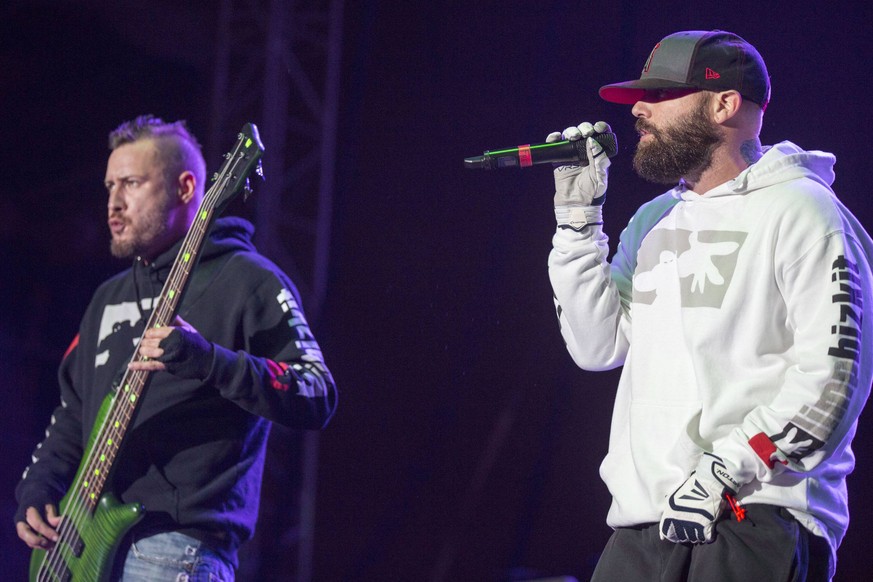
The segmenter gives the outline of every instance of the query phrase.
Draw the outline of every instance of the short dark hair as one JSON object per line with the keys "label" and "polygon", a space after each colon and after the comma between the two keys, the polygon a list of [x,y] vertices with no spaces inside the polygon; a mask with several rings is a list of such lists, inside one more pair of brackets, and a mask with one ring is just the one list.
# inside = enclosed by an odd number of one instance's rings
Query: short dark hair
{"label": "short dark hair", "polygon": [[195,175],[198,192],[202,194],[205,183],[206,168],[201,146],[196,138],[188,129],[185,121],[167,122],[148,113],[122,123],[109,134],[108,144],[111,151],[123,145],[147,139],[154,141],[157,149],[159,158],[164,164],[164,177],[168,184],[172,184],[183,171],[190,171]]}

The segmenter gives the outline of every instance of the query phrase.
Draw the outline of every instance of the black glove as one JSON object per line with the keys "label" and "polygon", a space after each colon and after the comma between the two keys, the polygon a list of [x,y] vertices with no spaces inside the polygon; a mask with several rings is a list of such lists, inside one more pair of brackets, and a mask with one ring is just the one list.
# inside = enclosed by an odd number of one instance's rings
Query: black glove
{"label": "black glove", "polygon": [[159,346],[165,353],[156,359],[165,365],[166,371],[178,377],[188,379],[206,379],[212,367],[214,352],[214,346],[198,333],[176,326],[171,333],[160,342]]}

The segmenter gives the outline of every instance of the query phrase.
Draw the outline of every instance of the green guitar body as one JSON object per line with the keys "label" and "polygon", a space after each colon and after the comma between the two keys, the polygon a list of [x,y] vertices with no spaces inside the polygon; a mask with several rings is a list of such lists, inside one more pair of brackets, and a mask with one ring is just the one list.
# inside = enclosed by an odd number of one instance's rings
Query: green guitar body
{"label": "green guitar body", "polygon": [[[138,503],[121,504],[111,492],[101,496],[94,511],[84,508],[75,515],[67,515],[70,504],[79,500],[82,493],[71,489],[60,503],[60,514],[71,520],[77,532],[80,541],[75,549],[67,544],[58,545],[50,551],[42,550],[33,550],[30,563],[29,582],[56,581],[60,582],[66,580],[103,582],[109,579],[118,546],[131,527],[144,517],[144,508]],[[88,442],[84,457],[88,458],[95,443],[99,429],[106,417],[114,394],[109,394],[103,401]],[[84,467],[80,467],[73,483],[78,483]]]}

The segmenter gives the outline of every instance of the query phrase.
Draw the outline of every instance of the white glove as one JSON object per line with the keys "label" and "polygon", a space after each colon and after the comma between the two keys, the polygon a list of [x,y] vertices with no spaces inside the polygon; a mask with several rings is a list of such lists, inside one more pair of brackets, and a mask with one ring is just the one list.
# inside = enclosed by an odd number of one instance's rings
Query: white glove
{"label": "white glove", "polygon": [[704,453],[696,469],[684,483],[669,497],[667,509],[663,512],[659,530],[661,539],[677,543],[709,543],[713,540],[715,523],[726,505],[725,494],[735,495],[739,488],[739,484],[733,476],[732,465],[716,455]]}
{"label": "white glove", "polygon": [[585,138],[588,161],[588,166],[571,165],[558,166],[554,171],[556,189],[555,205],[602,205],[602,198],[607,188],[607,171],[610,161],[603,148],[592,136],[598,133],[611,133],[611,128],[607,123],[600,121],[593,125],[587,122],[565,129],[563,133],[553,132],[546,138],[546,142],[554,142],[561,139],[573,141]]}

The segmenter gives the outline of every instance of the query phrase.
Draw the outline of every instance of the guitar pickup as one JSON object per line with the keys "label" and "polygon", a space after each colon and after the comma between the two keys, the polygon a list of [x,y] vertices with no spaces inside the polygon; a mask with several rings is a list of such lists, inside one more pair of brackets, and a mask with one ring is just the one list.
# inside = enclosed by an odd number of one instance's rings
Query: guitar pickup
{"label": "guitar pickup", "polygon": [[84,550],[85,546],[84,542],[73,524],[72,530],[69,535],[67,541],[70,548],[75,557],[80,558]]}
{"label": "guitar pickup", "polygon": [[72,573],[63,560],[48,560],[47,565],[51,571],[53,578],[51,579],[61,582],[71,582],[72,578]]}

